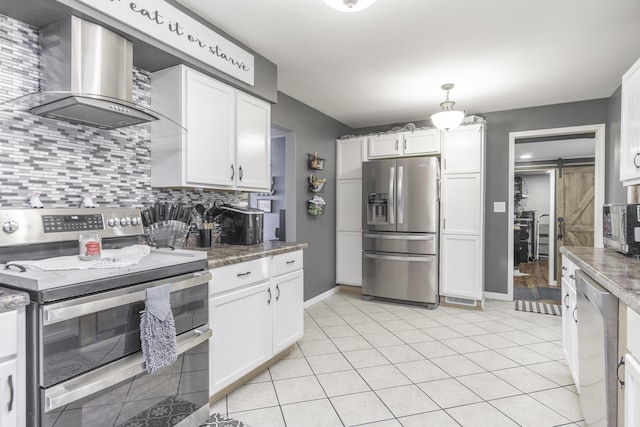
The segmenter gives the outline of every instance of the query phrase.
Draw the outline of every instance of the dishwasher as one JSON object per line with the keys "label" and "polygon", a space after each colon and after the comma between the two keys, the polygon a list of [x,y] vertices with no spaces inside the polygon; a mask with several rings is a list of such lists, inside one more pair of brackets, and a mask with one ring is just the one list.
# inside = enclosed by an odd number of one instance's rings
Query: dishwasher
{"label": "dishwasher", "polygon": [[606,290],[581,270],[576,270],[577,310],[579,315],[578,330],[578,344],[580,399],[580,404],[586,425],[593,427],[607,426],[612,427],[617,426],[617,381],[616,377],[618,330],[618,299]]}

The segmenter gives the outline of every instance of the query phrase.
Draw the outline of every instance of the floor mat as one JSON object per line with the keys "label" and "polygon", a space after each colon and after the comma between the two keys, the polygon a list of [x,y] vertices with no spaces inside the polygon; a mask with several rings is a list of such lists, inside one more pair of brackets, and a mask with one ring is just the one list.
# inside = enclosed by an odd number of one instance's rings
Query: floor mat
{"label": "floor mat", "polygon": [[524,311],[545,314],[557,315],[562,316],[562,309],[560,304],[553,304],[541,302],[538,302],[534,300],[523,300],[517,299],[514,301],[515,305],[515,310],[520,311]]}
{"label": "floor mat", "polygon": [[197,405],[177,397],[173,396],[161,401],[120,425],[119,427],[140,427],[173,426],[198,409]]}
{"label": "floor mat", "polygon": [[252,427],[240,421],[228,418],[220,414],[216,413],[211,416],[207,422],[203,423],[200,427]]}

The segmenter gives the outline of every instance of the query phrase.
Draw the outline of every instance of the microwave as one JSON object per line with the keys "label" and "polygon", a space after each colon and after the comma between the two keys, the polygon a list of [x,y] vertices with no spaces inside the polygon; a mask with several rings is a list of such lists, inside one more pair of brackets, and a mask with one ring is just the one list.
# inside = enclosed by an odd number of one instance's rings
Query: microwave
{"label": "microwave", "polygon": [[640,204],[609,204],[603,206],[603,238],[605,246],[627,255],[640,256]]}

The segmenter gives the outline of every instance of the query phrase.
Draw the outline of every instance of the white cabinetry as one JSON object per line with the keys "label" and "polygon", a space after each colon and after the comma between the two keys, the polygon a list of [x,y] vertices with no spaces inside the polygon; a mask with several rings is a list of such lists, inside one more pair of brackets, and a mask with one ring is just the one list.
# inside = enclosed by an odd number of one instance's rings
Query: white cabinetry
{"label": "white cabinetry", "polygon": [[263,189],[270,190],[271,181],[270,174],[270,132],[271,120],[269,104],[256,98],[241,92],[236,93],[236,138],[237,142],[236,155],[236,187],[247,190],[254,189]]}
{"label": "white cabinetry", "polygon": [[152,108],[183,126],[188,131],[180,135],[164,135],[162,125],[157,123],[152,124],[151,161],[151,182],[153,187],[193,187],[231,189],[237,188],[262,190],[270,188],[270,108],[269,104],[237,90],[217,80],[182,65],[152,73],[151,80],[151,104]]}
{"label": "white cabinetry", "polygon": [[626,311],[627,317],[627,323],[626,327],[627,335],[627,351],[624,355],[624,426],[629,427],[634,427],[640,425],[640,336],[637,334],[640,327],[640,314],[627,307]]}
{"label": "white cabinetry", "polygon": [[561,287],[562,297],[562,316],[563,348],[567,361],[569,369],[577,388],[579,388],[578,353],[578,337],[577,324],[578,320],[577,303],[577,295],[575,277],[576,266],[565,256],[562,257],[562,283]]}
{"label": "white cabinetry", "polygon": [[640,184],[640,59],[622,76],[621,123],[620,164],[620,179],[624,185],[636,185]]}
{"label": "white cabinetry", "polygon": [[409,132],[401,132],[377,135],[368,137],[368,148],[367,152],[368,158],[377,158],[403,156],[422,155],[436,154],[440,152],[441,131],[437,129],[425,129]]}
{"label": "white cabinetry", "polygon": [[[484,169],[485,129],[483,124],[474,124],[443,132],[442,137],[442,187],[441,210],[440,293],[444,302],[471,305],[478,305],[482,303],[484,287],[484,189],[485,173]],[[459,268],[462,261],[466,268]]]}
{"label": "white cabinetry", "polygon": [[24,398],[25,394],[24,363],[24,309],[0,313],[0,327],[3,332],[2,346],[0,348],[0,427],[17,427],[25,424]]}
{"label": "white cabinetry", "polygon": [[209,318],[213,334],[210,341],[209,382],[210,395],[214,395],[239,380],[252,371],[268,362],[276,355],[301,338],[303,334],[303,257],[302,250],[212,269],[212,278],[210,283]]}
{"label": "white cabinetry", "polygon": [[362,235],[361,231],[362,223],[362,162],[366,144],[364,137],[337,140],[337,181],[336,208],[337,216],[336,221],[337,225],[336,244],[336,284],[362,286]]}

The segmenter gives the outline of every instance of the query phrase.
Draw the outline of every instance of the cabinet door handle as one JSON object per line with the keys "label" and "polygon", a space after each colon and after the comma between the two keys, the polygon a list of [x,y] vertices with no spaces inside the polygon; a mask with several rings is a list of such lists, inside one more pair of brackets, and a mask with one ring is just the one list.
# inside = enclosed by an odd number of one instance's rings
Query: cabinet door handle
{"label": "cabinet door handle", "polygon": [[569,308],[569,304],[567,303],[567,299],[569,296],[569,294],[567,293],[564,298],[563,300],[566,308],[568,309]]}
{"label": "cabinet door handle", "polygon": [[575,279],[575,275],[570,275],[569,278],[573,280]]}
{"label": "cabinet door handle", "polygon": [[640,151],[638,151],[636,155],[635,154],[633,162],[636,169],[637,170],[639,170],[640,169],[640,165],[638,161],[638,159],[640,156]]}
{"label": "cabinet door handle", "polygon": [[407,149],[407,141],[405,137],[403,140],[403,148],[405,152]]}
{"label": "cabinet door handle", "polygon": [[280,293],[279,285],[276,285],[277,294],[276,297],[276,301],[280,300],[279,299]]}
{"label": "cabinet door handle", "polygon": [[619,362],[617,366],[617,370],[616,370],[618,382],[620,383],[621,388],[624,388],[625,384],[625,381],[620,378],[620,373],[619,373],[621,366],[624,366],[625,364],[624,357],[625,356],[621,357]]}
{"label": "cabinet door handle", "polygon": [[238,277],[245,277],[250,275],[251,273],[251,271],[247,271],[249,272],[242,273],[238,273],[237,276]]}
{"label": "cabinet door handle", "polygon": [[567,270],[567,267],[566,266],[562,266],[562,270]]}
{"label": "cabinet door handle", "polygon": [[10,392],[10,400],[8,404],[8,412],[11,412],[12,410],[13,403],[14,399],[14,395],[13,376],[11,375],[9,375],[8,380],[8,384]]}
{"label": "cabinet door handle", "polygon": [[395,142],[395,149],[397,152],[398,148],[398,139],[396,139]]}
{"label": "cabinet door handle", "polygon": [[270,305],[272,297],[271,289],[269,287],[267,290],[269,297],[268,295],[268,299],[267,301],[268,305]]}
{"label": "cabinet door handle", "polygon": [[242,166],[239,166],[239,180],[242,181],[243,177],[243,171]]}
{"label": "cabinet door handle", "polygon": [[572,316],[575,323],[578,323],[577,316],[576,318],[577,307],[575,307],[572,312]]}
{"label": "cabinet door handle", "polygon": [[233,180],[235,176],[235,169],[233,163],[231,166],[231,178],[229,179]]}

